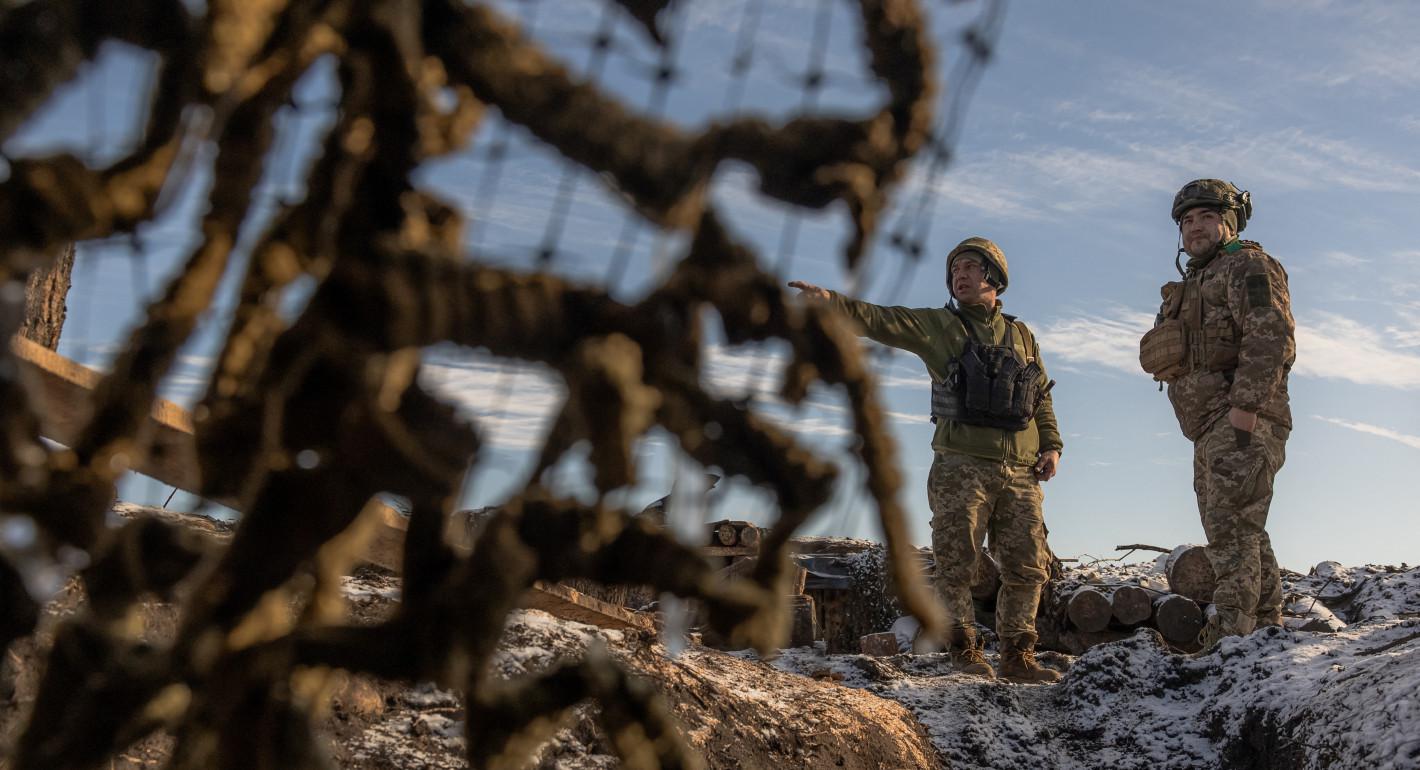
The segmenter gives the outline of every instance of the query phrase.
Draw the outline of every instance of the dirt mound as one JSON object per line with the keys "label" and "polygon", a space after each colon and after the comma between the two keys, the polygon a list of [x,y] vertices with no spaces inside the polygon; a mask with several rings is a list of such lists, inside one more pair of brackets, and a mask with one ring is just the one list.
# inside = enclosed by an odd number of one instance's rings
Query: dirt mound
{"label": "dirt mound", "polygon": [[[865,691],[780,671],[765,663],[695,646],[672,659],[655,638],[568,622],[531,609],[512,614],[492,664],[494,678],[511,679],[544,672],[565,661],[580,659],[595,647],[658,690],[683,727],[685,737],[711,768],[928,768],[941,766],[929,737],[904,706]],[[425,684],[389,682],[363,676],[343,676],[333,686],[329,710],[321,722],[335,766],[348,770],[464,768],[464,705],[461,695]],[[82,595],[71,587],[46,606],[46,632],[14,644],[7,660],[3,708],[5,746],[11,745],[31,705],[40,672],[38,650],[47,645],[53,623],[81,609]],[[573,770],[618,767],[614,753],[596,723],[593,705],[576,707],[558,731],[538,749],[534,767]],[[369,623],[388,617],[400,595],[399,579],[373,569],[347,579],[344,587],[352,622]],[[173,742],[160,734],[130,748],[113,767],[150,767],[166,760]],[[171,606],[152,602],[143,611],[148,640],[160,645],[172,637],[176,619]]]}

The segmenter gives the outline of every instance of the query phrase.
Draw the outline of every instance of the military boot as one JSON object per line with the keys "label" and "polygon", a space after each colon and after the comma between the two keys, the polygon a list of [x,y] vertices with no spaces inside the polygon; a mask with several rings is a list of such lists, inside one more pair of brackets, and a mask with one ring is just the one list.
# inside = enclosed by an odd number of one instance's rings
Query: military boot
{"label": "military boot", "polygon": [[1214,651],[1221,640],[1228,636],[1239,635],[1235,632],[1224,629],[1216,614],[1209,616],[1197,638],[1198,650],[1190,655],[1196,658],[1208,656]]}
{"label": "military boot", "polygon": [[1035,658],[1034,648],[1037,637],[1031,633],[1025,633],[1001,640],[1000,674],[1003,678],[1018,682],[1033,683],[1052,683],[1061,680],[1061,675],[1053,670],[1041,667]]}
{"label": "military boot", "polygon": [[960,671],[967,674],[991,679],[995,679],[995,672],[980,649],[974,628],[954,629],[949,636],[950,646],[949,650],[951,659]]}
{"label": "military boot", "polygon": [[1260,630],[1267,626],[1282,626],[1282,614],[1280,608],[1262,613],[1256,616],[1256,621],[1254,631]]}

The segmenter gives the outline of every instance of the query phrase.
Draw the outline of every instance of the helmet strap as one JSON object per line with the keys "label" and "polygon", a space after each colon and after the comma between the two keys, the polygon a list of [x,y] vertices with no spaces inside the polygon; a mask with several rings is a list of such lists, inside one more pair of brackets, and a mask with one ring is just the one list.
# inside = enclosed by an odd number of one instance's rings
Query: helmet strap
{"label": "helmet strap", "polygon": [[1181,263],[1181,257],[1185,251],[1182,241],[1181,227],[1180,226],[1178,238],[1178,245],[1175,258],[1175,266],[1180,276],[1186,277],[1186,273]]}
{"label": "helmet strap", "polygon": [[983,268],[984,280],[991,288],[999,293],[1002,287],[1002,283],[994,266],[983,261],[982,268]]}

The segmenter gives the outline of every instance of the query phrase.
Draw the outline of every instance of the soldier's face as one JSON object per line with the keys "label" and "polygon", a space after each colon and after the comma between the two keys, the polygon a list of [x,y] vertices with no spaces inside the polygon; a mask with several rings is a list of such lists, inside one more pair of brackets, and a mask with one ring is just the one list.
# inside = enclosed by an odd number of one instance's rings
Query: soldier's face
{"label": "soldier's face", "polygon": [[1212,253],[1219,245],[1231,237],[1229,229],[1220,212],[1212,208],[1198,207],[1185,212],[1180,221],[1180,229],[1185,250],[1192,257],[1202,257]]}
{"label": "soldier's face", "polygon": [[996,290],[987,283],[984,265],[979,258],[969,254],[963,254],[954,260],[949,277],[949,289],[960,304],[994,304],[996,297]]}

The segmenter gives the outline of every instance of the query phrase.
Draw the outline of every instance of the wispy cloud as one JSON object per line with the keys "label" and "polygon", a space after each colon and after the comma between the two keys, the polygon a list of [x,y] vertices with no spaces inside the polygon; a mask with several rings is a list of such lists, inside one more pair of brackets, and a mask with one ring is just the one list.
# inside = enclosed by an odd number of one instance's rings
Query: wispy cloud
{"label": "wispy cloud", "polygon": [[[804,436],[840,437],[848,435],[851,419],[840,392],[823,388],[813,388],[804,402],[796,407],[784,402],[778,393],[787,361],[787,350],[781,345],[729,348],[722,346],[708,346],[703,350],[705,379],[702,384],[711,393],[724,398],[748,398],[759,413],[794,434]],[[879,371],[878,388],[897,387],[926,390],[929,378],[924,372],[914,377],[891,373],[899,367],[893,366],[886,375]],[[927,424],[930,417],[922,413],[885,411],[886,416],[898,423]]]}
{"label": "wispy cloud", "polygon": [[[1404,347],[1420,344],[1420,323],[1384,330],[1335,313],[1316,313],[1298,325],[1296,333],[1298,352],[1294,373],[1299,376],[1341,380],[1361,385],[1375,385],[1407,390],[1420,388],[1420,354],[1397,349],[1398,338]],[[1039,335],[1047,359],[1080,366],[1088,365],[1143,376],[1137,358],[1139,337],[1152,325],[1153,315],[1123,308],[1104,313],[1063,317],[1044,324]]]}
{"label": "wispy cloud", "polygon": [[1235,160],[1230,174],[1256,187],[1266,187],[1276,191],[1303,191],[1337,188],[1358,191],[1398,193],[1420,193],[1420,167],[1349,141],[1293,128],[1258,133],[1239,132],[1205,144],[1201,142],[1140,142],[1100,149],[1067,146],[1037,147],[1016,151],[1001,150],[980,154],[936,182],[936,192],[949,201],[1003,219],[1040,220],[1114,208],[1122,196],[1173,193],[1179,179],[1191,178],[1198,157],[1226,157]]}
{"label": "wispy cloud", "polygon": [[1347,252],[1336,250],[1331,250],[1322,255],[1324,260],[1335,266],[1355,267],[1370,263],[1373,260]]}
{"label": "wispy cloud", "polygon": [[1377,436],[1397,442],[1416,449],[1420,449],[1420,436],[1403,433],[1387,428],[1370,424],[1337,418],[1318,415],[1312,415],[1315,419],[1359,432]]}
{"label": "wispy cloud", "polygon": [[1420,347],[1420,304],[1413,304],[1401,308],[1398,312],[1400,319],[1399,323],[1387,326],[1386,332],[1396,345],[1403,348],[1409,348]]}
{"label": "wispy cloud", "polygon": [[1335,313],[1319,313],[1306,325],[1299,324],[1296,335],[1298,355],[1294,370],[1298,375],[1344,380],[1363,385],[1378,385],[1402,389],[1420,389],[1420,355],[1395,350],[1395,343],[1374,326]]}
{"label": "wispy cloud", "polygon": [[1043,325],[1037,335],[1048,366],[1053,362],[1080,365],[1100,365],[1114,370],[1145,376],[1138,365],[1138,340],[1152,326],[1154,315],[1122,308],[1116,308],[1103,314],[1082,315],[1057,319]]}
{"label": "wispy cloud", "polygon": [[[447,401],[479,426],[485,442],[493,448],[514,451],[528,451],[541,447],[567,393],[559,375],[546,367],[493,360],[474,355],[436,353],[427,357],[421,369],[420,383]],[[799,407],[786,404],[778,395],[786,355],[766,345],[759,348],[705,347],[705,377],[701,385],[717,397],[747,399],[755,413],[800,439],[836,440],[848,437],[853,429],[841,392],[816,388]],[[926,423],[926,414],[887,412],[888,417],[900,423]]]}

